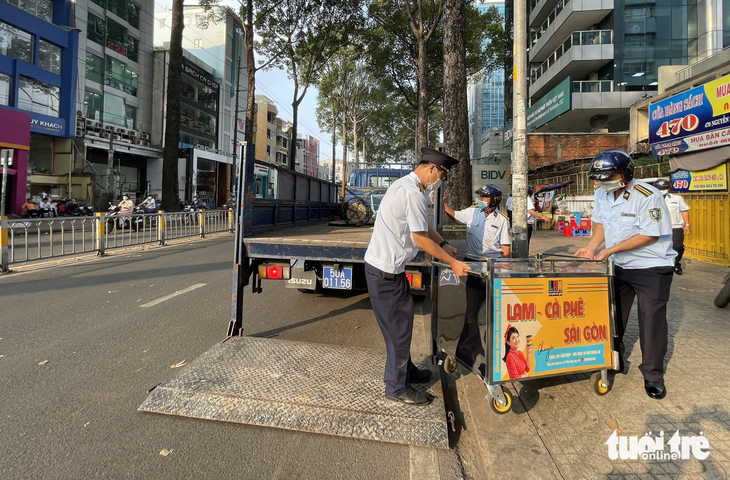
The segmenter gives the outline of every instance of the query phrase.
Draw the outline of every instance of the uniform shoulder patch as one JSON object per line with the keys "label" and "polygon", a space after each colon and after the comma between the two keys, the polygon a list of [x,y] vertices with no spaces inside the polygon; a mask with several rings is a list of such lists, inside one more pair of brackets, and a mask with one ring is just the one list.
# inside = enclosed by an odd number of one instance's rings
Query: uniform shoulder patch
{"label": "uniform shoulder patch", "polygon": [[653,221],[658,222],[661,220],[662,216],[662,212],[660,208],[651,208],[653,209],[649,209],[649,213],[650,217]]}
{"label": "uniform shoulder patch", "polygon": [[500,212],[500,216],[501,214],[505,219],[509,220],[508,214],[507,216],[505,213]]}
{"label": "uniform shoulder patch", "polygon": [[634,188],[637,191],[641,194],[646,197],[650,196],[652,193],[652,191],[642,185],[635,185]]}

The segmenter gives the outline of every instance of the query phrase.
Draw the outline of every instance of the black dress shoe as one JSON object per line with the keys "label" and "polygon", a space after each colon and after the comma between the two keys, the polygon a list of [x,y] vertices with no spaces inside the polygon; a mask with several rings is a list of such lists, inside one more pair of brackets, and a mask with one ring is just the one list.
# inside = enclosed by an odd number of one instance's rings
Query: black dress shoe
{"label": "black dress shoe", "polygon": [[390,396],[386,395],[386,399],[397,402],[403,403],[409,405],[427,405],[431,403],[434,398],[412,388],[410,390],[403,394],[396,396]]}
{"label": "black dress shoe", "polygon": [[645,380],[645,390],[648,396],[654,399],[663,399],[666,395],[666,388],[663,382],[657,382],[649,381]]}
{"label": "black dress shoe", "polygon": [[432,372],[428,369],[420,369],[416,368],[408,372],[408,379],[410,383],[414,383],[418,384],[422,383],[426,383],[430,381],[432,377]]}
{"label": "black dress shoe", "polygon": [[682,268],[680,264],[676,264],[678,265],[675,265],[674,270],[677,275],[682,275],[683,271],[682,272]]}

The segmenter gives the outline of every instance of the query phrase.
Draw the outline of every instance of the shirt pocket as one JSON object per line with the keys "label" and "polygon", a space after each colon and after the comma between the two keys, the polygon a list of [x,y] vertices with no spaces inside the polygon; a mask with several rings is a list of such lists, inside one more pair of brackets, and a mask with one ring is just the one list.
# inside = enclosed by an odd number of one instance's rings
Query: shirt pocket
{"label": "shirt pocket", "polygon": [[618,221],[618,235],[621,242],[636,235],[639,234],[639,218],[631,216],[621,216]]}

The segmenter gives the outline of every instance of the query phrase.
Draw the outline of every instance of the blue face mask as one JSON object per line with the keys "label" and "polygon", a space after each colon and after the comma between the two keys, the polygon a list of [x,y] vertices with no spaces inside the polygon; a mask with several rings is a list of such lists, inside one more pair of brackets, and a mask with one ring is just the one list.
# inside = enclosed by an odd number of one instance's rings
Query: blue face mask
{"label": "blue face mask", "polygon": [[490,203],[479,200],[477,203],[478,203],[478,208],[481,210],[485,210],[489,208],[489,204]]}

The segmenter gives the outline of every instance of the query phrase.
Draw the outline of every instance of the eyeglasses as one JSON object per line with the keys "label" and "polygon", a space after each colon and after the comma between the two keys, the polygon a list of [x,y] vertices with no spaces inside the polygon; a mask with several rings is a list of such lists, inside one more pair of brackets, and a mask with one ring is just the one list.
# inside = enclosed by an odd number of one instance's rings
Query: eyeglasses
{"label": "eyeglasses", "polygon": [[441,176],[442,181],[446,182],[447,180],[448,175],[449,171],[444,167],[439,165],[436,165],[436,166],[439,171],[439,172],[443,174],[442,178]]}

